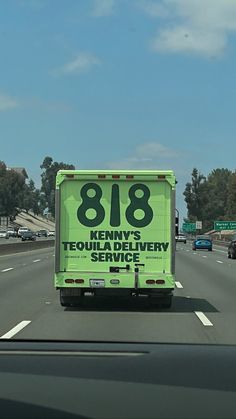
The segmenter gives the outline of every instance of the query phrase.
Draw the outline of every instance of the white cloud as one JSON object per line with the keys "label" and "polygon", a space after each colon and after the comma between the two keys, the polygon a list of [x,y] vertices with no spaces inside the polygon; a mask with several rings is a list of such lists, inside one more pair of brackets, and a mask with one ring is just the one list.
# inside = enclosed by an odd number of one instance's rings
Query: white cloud
{"label": "white cloud", "polygon": [[92,12],[92,16],[96,17],[100,17],[107,16],[112,14],[114,10],[114,6],[115,2],[114,0],[93,0],[94,3]]}
{"label": "white cloud", "polygon": [[148,15],[152,17],[167,17],[169,14],[168,8],[165,5],[155,1],[151,0],[140,0],[138,4],[141,9]]}
{"label": "white cloud", "polygon": [[216,56],[221,54],[224,50],[226,46],[227,42],[226,37],[224,33],[212,32],[207,30],[205,31],[202,29],[200,30],[189,27],[177,26],[172,28],[162,30],[156,38],[152,41],[151,45],[153,50],[163,52],[176,52],[194,53],[207,56]]}
{"label": "white cloud", "polygon": [[180,153],[173,149],[167,147],[157,142],[150,142],[137,146],[132,155],[122,160],[118,161],[111,162],[107,164],[107,169],[171,169],[173,166],[173,162],[177,160],[180,156]]}
{"label": "white cloud", "polygon": [[143,0],[143,7],[148,14],[163,19],[165,26],[161,26],[156,37],[152,40],[151,45],[152,49],[158,52],[193,53],[205,56],[220,56],[227,47],[229,35],[236,31],[236,0],[165,0],[147,1]]}
{"label": "white cloud", "polygon": [[0,111],[5,111],[13,109],[19,107],[19,102],[14,98],[6,95],[0,94]]}
{"label": "white cloud", "polygon": [[100,64],[100,60],[95,56],[91,54],[87,53],[80,53],[75,59],[67,63],[62,67],[54,71],[54,74],[68,74],[66,75],[80,74],[89,71],[92,67]]}

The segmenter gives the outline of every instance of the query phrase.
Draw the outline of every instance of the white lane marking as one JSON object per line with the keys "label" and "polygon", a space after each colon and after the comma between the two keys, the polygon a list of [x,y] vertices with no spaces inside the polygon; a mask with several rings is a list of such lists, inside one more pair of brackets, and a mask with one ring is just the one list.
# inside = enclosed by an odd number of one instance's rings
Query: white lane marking
{"label": "white lane marking", "polygon": [[0,337],[0,339],[9,339],[19,332],[28,325],[32,321],[24,320],[26,321],[22,321],[14,327],[9,331]]}
{"label": "white lane marking", "polygon": [[182,284],[178,281],[175,282],[176,287],[180,289],[183,288]]}
{"label": "white lane marking", "polygon": [[186,252],[189,252],[191,250],[187,249]]}
{"label": "white lane marking", "polygon": [[199,311],[196,311],[194,312],[199,319],[201,321],[204,326],[213,326],[213,325],[210,320],[206,317],[204,313]]}
{"label": "white lane marking", "polygon": [[32,262],[35,263],[41,261],[41,259],[37,259]]}
{"label": "white lane marking", "polygon": [[218,260],[215,262],[222,264],[223,264],[223,262],[219,260]]}
{"label": "white lane marking", "polygon": [[15,268],[10,267],[12,268],[9,268],[1,270],[1,272],[7,272],[12,270]]}
{"label": "white lane marking", "polygon": [[204,255],[204,256],[201,257],[206,258],[208,257]]}
{"label": "white lane marking", "polygon": [[198,253],[195,252],[192,254],[196,255]]}

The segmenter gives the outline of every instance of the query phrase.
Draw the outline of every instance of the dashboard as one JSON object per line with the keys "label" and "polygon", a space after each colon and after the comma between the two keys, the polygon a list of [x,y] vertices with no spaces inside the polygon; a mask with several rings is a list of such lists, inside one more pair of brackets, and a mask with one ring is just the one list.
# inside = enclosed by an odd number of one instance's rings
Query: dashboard
{"label": "dashboard", "polygon": [[105,418],[109,419],[150,418],[236,418],[236,347],[224,345],[129,343],[31,341],[3,340],[0,343],[0,410],[2,418]]}

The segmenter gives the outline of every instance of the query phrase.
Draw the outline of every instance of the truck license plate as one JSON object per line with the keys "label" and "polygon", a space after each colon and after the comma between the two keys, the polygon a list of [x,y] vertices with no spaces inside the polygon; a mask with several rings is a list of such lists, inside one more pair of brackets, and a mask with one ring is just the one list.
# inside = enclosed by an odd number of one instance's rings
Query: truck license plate
{"label": "truck license plate", "polygon": [[102,279],[90,279],[90,287],[95,288],[100,288],[105,287],[105,281]]}

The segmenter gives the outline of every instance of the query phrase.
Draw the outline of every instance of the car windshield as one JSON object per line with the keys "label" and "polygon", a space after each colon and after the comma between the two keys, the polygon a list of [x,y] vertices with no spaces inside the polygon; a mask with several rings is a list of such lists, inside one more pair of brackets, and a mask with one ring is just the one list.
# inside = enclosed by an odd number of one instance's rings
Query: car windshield
{"label": "car windshield", "polygon": [[236,234],[236,143],[235,139],[236,65],[236,0],[6,0],[0,2],[0,47],[1,51],[0,118],[1,155],[0,162],[0,336],[12,339],[132,342],[236,344],[236,246],[231,243]]}

